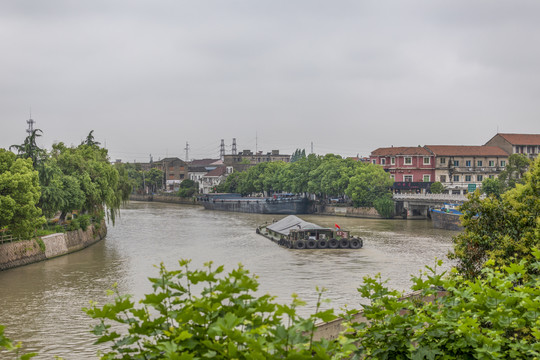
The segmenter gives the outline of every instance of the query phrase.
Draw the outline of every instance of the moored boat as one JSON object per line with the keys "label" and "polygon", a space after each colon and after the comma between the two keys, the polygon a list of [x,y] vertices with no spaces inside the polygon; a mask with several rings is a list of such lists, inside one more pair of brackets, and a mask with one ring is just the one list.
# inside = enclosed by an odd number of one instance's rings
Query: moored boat
{"label": "moored boat", "polygon": [[351,236],[349,231],[339,228],[336,224],[336,228],[327,228],[311,223],[305,221],[293,215],[290,215],[276,222],[267,225],[259,226],[255,232],[266,237],[281,246],[291,249],[358,249],[363,247],[363,239]]}
{"label": "moored boat", "polygon": [[285,196],[284,195],[269,197],[243,197],[239,194],[209,194],[199,199],[199,203],[201,203],[205,209],[223,211],[268,214],[281,214],[285,215],[292,214],[305,214],[309,213],[309,201],[307,198],[289,195]]}
{"label": "moored boat", "polygon": [[459,205],[455,204],[444,204],[444,206],[440,208],[432,209],[430,211],[432,222],[434,227],[440,229],[453,230],[458,231],[463,230],[460,217],[464,214],[458,209]]}

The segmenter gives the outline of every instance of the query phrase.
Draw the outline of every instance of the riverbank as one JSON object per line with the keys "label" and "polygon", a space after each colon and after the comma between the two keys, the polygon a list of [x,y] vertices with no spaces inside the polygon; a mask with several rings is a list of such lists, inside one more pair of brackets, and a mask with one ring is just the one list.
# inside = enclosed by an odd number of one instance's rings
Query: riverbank
{"label": "riverbank", "polygon": [[0,271],[50,259],[75,252],[85,248],[105,238],[107,231],[105,220],[102,220],[101,224],[96,227],[92,224],[85,232],[81,229],[64,233],[58,233],[40,237],[39,239],[25,240],[0,244]]}
{"label": "riverbank", "polygon": [[171,203],[191,205],[200,205],[196,198],[192,198],[188,199],[173,195],[142,195],[132,194],[129,198],[130,201],[139,201],[156,202]]}

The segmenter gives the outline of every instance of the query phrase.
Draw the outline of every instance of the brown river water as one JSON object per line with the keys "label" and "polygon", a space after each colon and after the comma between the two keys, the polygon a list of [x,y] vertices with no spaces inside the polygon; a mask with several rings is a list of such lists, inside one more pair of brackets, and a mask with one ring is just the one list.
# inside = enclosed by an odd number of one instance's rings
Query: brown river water
{"label": "brown river water", "polygon": [[[131,202],[123,209],[115,226],[109,225],[106,239],[82,251],[47,261],[0,272],[0,324],[6,325],[6,333],[10,338],[25,343],[25,349],[41,353],[36,359],[53,359],[55,355],[68,359],[96,359],[98,347],[92,344],[97,339],[89,332],[94,323],[81,309],[89,305],[90,299],[102,304],[110,300],[105,293],[116,281],[121,292],[132,294],[136,300],[152,290],[147,278],[157,274],[156,264],[162,262],[170,269],[177,269],[179,259],[192,259],[192,268],[203,267],[203,263],[210,260],[231,270],[241,263],[253,273],[259,276],[260,292],[275,295],[278,302],[288,303],[293,292],[309,304],[300,311],[305,316],[313,311],[317,296],[316,287],[326,288],[325,298],[331,299],[330,305],[338,310],[343,307],[358,308],[364,301],[356,291],[364,276],[380,273],[391,288],[404,291],[410,287],[410,274],[417,274],[427,265],[433,266],[435,257],[445,260],[456,232],[433,229],[429,220],[380,220],[317,216],[301,216],[307,221],[331,227],[336,223],[364,239],[364,248],[359,250],[291,250],[283,248],[255,233],[256,226],[284,216],[207,211],[201,207],[159,203]],[[446,261],[445,269],[451,264]]]}

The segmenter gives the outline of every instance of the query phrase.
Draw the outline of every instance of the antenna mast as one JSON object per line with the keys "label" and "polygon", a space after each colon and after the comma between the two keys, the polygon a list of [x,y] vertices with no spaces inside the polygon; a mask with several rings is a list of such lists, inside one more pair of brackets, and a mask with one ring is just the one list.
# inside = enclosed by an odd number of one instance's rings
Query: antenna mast
{"label": "antenna mast", "polygon": [[232,147],[232,155],[237,155],[237,149],[236,138],[233,138]]}
{"label": "antenna mast", "polygon": [[31,107],[30,109],[30,118],[26,121],[28,125],[28,129],[26,130],[28,134],[32,134],[33,130],[34,130],[33,126],[35,123],[36,122],[32,119],[31,112]]}
{"label": "antenna mast", "polygon": [[189,160],[189,145],[187,141],[186,143],[186,147],[184,148],[185,152],[185,161],[188,162]]}
{"label": "antenna mast", "polygon": [[223,162],[225,153],[225,148],[224,139],[221,139],[220,150],[220,158]]}

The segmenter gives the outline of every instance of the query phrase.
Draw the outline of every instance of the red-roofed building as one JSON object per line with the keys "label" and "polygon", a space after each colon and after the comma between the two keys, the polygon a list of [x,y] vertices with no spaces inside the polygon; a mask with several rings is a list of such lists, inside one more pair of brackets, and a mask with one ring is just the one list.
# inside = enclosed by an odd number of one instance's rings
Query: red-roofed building
{"label": "red-roofed building", "polygon": [[442,183],[449,193],[458,194],[466,194],[469,188],[475,188],[479,187],[484,179],[497,177],[500,172],[505,169],[508,159],[508,153],[499,147],[493,146],[472,146],[450,145],[427,145],[423,147],[434,155],[435,175],[434,181],[438,181]]}
{"label": "red-roofed building", "polygon": [[506,151],[509,155],[517,153],[527,155],[531,159],[536,158],[540,152],[540,134],[512,134],[498,133],[485,144],[489,146],[496,146]]}
{"label": "red-roofed building", "polygon": [[391,178],[395,181],[393,189],[402,191],[409,190],[420,190],[424,191],[428,189],[430,184],[434,181],[435,175],[434,155],[423,147],[399,147],[379,148],[373,151],[370,156],[370,162],[381,166],[389,173]]}
{"label": "red-roofed building", "polygon": [[205,175],[201,178],[202,186],[202,192],[205,194],[212,192],[215,186],[219,185],[226,177],[228,175],[228,171],[226,166],[221,165],[210,171]]}

